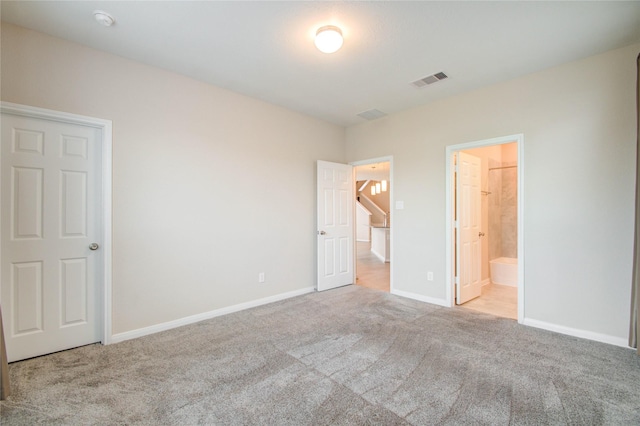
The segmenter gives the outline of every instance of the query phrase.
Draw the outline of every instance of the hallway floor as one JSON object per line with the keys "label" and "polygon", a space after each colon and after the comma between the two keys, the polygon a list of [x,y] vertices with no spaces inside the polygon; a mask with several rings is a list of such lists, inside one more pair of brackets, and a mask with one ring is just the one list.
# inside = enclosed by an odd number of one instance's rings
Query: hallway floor
{"label": "hallway floor", "polygon": [[370,242],[357,242],[357,278],[356,285],[386,292],[390,292],[390,263],[383,262],[375,255],[371,251],[370,246]]}
{"label": "hallway floor", "polygon": [[517,320],[517,287],[493,284],[490,284],[482,287],[482,294],[478,297],[459,306],[460,307],[485,313],[492,314],[496,316]]}
{"label": "hallway floor", "polygon": [[[503,285],[490,284],[482,287],[482,292],[481,296],[459,306],[462,308],[490,314],[501,317],[517,320],[517,288]],[[357,242],[357,278],[356,285],[372,289],[388,292],[390,291],[390,263],[385,263],[372,253],[370,247],[370,242]]]}

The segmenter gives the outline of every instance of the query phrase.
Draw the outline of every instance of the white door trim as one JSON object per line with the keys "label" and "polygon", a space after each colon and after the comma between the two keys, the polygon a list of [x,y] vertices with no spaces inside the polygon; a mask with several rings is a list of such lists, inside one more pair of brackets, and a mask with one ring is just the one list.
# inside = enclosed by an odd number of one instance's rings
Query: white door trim
{"label": "white door trim", "polygon": [[524,302],[525,298],[525,285],[524,278],[525,258],[524,241],[525,237],[524,202],[524,134],[519,134],[505,136],[447,146],[445,162],[446,168],[446,251],[446,291],[445,296],[449,306],[454,306],[455,302],[454,297],[455,275],[453,259],[455,255],[452,239],[453,221],[453,200],[452,157],[455,152],[462,150],[509,143],[513,142],[517,143],[518,151],[518,195],[517,199],[518,217],[518,291],[518,323],[523,323],[525,316]]}
{"label": "white door trim", "polygon": [[101,294],[102,298],[102,344],[106,345],[111,343],[112,327],[112,121],[74,114],[12,103],[2,101],[0,105],[0,112],[24,117],[49,120],[64,123],[86,126],[95,128],[101,131],[102,147],[102,231],[101,249],[103,270],[102,282],[103,286]]}
{"label": "white door trim", "polygon": [[[350,162],[350,165],[354,166],[354,174],[355,172],[355,167],[358,166],[376,163],[389,162],[389,198],[390,210],[393,210],[395,205],[394,200],[394,184],[395,180],[393,176],[394,165],[393,160],[393,156],[384,156],[375,158]],[[394,246],[394,220],[395,214],[393,214],[389,229],[390,233],[390,294],[397,294],[394,287],[394,255],[395,251]],[[356,271],[356,265],[357,261],[356,256],[354,256],[354,271]],[[354,186],[355,184],[355,175],[354,177]],[[354,236],[354,245],[355,243],[355,234]],[[354,206],[355,204],[355,196],[354,198]]]}

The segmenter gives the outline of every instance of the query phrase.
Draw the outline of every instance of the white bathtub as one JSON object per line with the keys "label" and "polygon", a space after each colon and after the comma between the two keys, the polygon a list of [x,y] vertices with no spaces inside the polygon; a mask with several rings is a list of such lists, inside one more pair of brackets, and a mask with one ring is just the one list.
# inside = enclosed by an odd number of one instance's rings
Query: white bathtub
{"label": "white bathtub", "polygon": [[491,282],[495,284],[511,286],[517,287],[518,281],[518,275],[517,258],[500,257],[490,261],[490,270]]}

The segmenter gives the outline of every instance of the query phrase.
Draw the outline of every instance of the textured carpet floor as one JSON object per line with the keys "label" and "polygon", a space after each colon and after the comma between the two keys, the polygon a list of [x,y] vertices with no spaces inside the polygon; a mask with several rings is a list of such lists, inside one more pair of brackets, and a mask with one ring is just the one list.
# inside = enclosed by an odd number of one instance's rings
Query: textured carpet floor
{"label": "textured carpet floor", "polygon": [[13,396],[0,404],[1,425],[65,424],[224,425],[261,425],[456,424],[520,425],[563,424],[586,425],[599,424],[640,425],[640,357],[630,350],[520,326],[516,322],[466,310],[442,308],[351,285],[327,292],[310,294],[110,346],[93,345],[10,364]]}

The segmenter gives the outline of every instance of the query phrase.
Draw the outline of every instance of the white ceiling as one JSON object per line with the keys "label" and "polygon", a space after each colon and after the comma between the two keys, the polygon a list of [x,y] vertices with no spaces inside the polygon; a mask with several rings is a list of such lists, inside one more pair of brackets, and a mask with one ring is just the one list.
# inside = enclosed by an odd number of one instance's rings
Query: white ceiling
{"label": "white ceiling", "polygon": [[377,181],[386,180],[388,181],[390,177],[390,162],[380,162],[378,163],[373,163],[364,165],[360,165],[355,167],[356,179],[357,181],[370,180]]}
{"label": "white ceiling", "polygon": [[[515,2],[314,2],[58,1],[1,1],[2,20],[169,70],[334,123],[347,126],[365,121],[356,114],[372,109],[391,113],[640,41],[640,2]],[[341,26],[345,37],[344,47],[333,55],[323,54],[314,47],[313,36],[317,28],[329,24]],[[449,79],[418,89],[408,83],[444,70]],[[91,18],[94,9],[102,9],[115,16],[116,24],[109,28],[100,26]]]}

